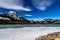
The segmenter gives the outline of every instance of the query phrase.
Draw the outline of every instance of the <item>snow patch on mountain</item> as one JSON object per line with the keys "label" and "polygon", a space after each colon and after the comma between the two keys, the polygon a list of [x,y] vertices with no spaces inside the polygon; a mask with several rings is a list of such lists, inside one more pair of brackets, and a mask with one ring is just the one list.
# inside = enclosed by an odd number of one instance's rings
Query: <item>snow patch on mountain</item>
{"label": "snow patch on mountain", "polygon": [[8,16],[17,20],[20,20],[20,17],[16,14],[17,13],[13,11],[9,11],[7,15]]}
{"label": "snow patch on mountain", "polygon": [[11,20],[8,18],[0,17],[0,19],[5,20]]}

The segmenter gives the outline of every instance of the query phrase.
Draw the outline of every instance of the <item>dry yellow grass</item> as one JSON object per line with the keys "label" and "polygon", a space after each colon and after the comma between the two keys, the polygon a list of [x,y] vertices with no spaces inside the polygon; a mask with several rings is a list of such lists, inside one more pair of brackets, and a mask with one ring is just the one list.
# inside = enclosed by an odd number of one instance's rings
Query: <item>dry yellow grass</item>
{"label": "dry yellow grass", "polygon": [[60,40],[60,32],[56,32],[54,33],[48,34],[40,37],[39,35],[39,38],[34,39],[37,40]]}
{"label": "dry yellow grass", "polygon": [[60,40],[60,38],[55,38],[55,40]]}

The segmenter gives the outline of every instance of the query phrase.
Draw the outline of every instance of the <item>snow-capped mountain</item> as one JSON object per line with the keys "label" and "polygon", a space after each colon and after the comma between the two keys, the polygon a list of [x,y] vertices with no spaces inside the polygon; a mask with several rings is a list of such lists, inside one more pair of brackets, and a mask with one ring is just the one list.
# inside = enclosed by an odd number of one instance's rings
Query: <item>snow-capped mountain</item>
{"label": "snow-capped mountain", "polygon": [[13,11],[10,11],[4,14],[0,14],[0,24],[22,24],[29,23],[31,22],[26,19],[18,15],[17,14],[17,13]]}
{"label": "snow-capped mountain", "polygon": [[8,16],[16,20],[20,20],[20,17],[16,14],[17,13],[13,11],[9,11],[7,14],[7,16]]}
{"label": "snow-capped mountain", "polygon": [[28,21],[28,20],[20,16],[15,12],[14,11],[10,11],[4,14],[0,14],[0,19],[3,19],[3,21],[6,17],[6,21],[8,17],[9,20],[22,20],[20,21],[24,20],[22,21]]}

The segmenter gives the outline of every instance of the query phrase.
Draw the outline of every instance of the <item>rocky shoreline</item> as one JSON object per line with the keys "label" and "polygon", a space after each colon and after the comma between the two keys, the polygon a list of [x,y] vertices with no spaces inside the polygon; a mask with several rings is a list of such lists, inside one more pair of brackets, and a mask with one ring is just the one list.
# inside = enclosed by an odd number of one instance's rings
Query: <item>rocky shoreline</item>
{"label": "rocky shoreline", "polygon": [[49,34],[42,36],[40,36],[34,40],[60,40],[60,31],[58,32],[57,32]]}

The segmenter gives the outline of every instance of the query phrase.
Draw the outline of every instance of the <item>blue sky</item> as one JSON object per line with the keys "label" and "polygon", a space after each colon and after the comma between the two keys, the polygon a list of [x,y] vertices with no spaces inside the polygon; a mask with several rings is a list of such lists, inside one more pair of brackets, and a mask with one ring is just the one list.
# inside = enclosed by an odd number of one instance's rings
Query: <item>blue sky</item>
{"label": "blue sky", "polygon": [[20,0],[15,0],[17,1],[11,0],[10,1],[4,0],[6,1],[2,0],[0,2],[0,12],[1,12],[5,13],[3,12],[13,11],[17,12],[18,15],[23,17],[24,18],[28,19],[29,20],[39,20],[45,18],[57,18],[55,19],[60,18],[60,0],[47,0],[49,1],[45,0],[34,0],[36,1],[32,0],[34,1],[30,0],[22,0],[24,1]]}

